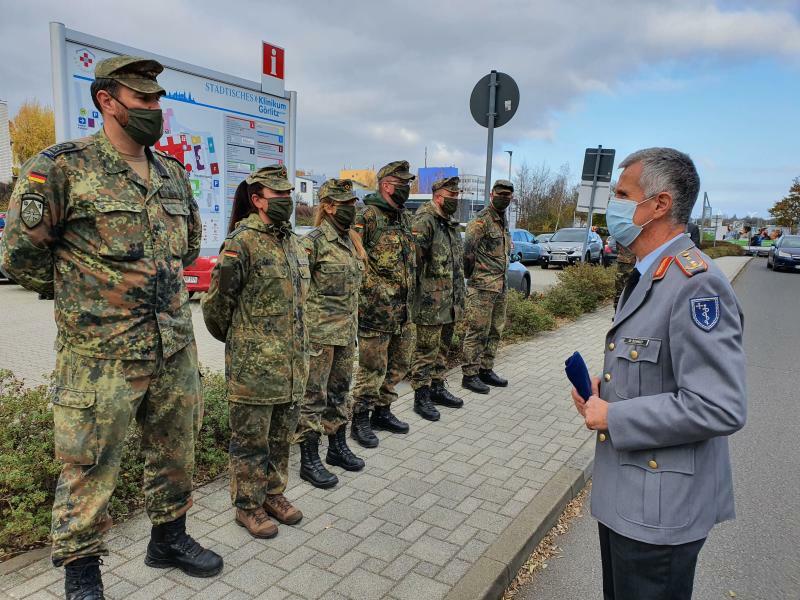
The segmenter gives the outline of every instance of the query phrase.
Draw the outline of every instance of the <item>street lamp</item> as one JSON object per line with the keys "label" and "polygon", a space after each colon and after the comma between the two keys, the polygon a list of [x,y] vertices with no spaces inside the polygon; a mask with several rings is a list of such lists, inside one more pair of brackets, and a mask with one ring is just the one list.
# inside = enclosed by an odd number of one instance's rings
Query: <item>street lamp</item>
{"label": "street lamp", "polygon": [[505,152],[509,154],[509,163],[508,180],[511,181],[511,175],[512,159],[513,151],[509,150],[505,150]]}

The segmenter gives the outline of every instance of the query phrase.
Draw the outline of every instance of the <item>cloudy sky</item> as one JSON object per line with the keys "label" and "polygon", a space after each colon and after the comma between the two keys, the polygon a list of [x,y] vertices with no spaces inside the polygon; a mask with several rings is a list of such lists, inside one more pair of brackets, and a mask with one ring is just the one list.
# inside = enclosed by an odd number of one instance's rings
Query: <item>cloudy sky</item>
{"label": "cloudy sky", "polygon": [[494,177],[507,176],[508,157],[502,150],[513,150],[513,164],[547,165],[556,170],[567,162],[577,179],[585,147],[600,145],[617,149],[617,161],[639,147],[670,145],[690,153],[699,166],[703,186],[716,210],[741,215],[752,212],[762,214],[787,192],[793,178],[800,175],[800,110],[800,2],[796,0],[725,1],[701,0],[616,0],[612,2],[539,0],[473,1],[407,0],[401,3],[360,0],[339,1],[147,0],[82,4],[52,0],[0,0],[0,52],[0,97],[9,100],[11,115],[27,97],[51,103],[48,21],[60,21],[70,28],[251,80],[260,79],[260,40],[268,40],[286,49],[286,86],[299,92],[297,167],[335,175],[340,168],[375,167],[402,157],[421,167],[427,146],[429,166],[457,165],[463,174],[484,172],[486,133],[469,115],[468,98],[474,83],[493,68],[512,75],[520,86],[521,104],[513,121],[496,131]]}

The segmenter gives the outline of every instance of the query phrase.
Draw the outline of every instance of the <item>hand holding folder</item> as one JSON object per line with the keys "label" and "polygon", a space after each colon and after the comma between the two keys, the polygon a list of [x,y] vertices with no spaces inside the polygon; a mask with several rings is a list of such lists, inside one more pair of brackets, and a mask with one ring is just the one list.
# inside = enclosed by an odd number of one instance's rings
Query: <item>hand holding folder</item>
{"label": "hand holding folder", "polygon": [[592,394],[591,378],[585,362],[580,353],[577,351],[565,361],[565,371],[568,378],[583,399],[587,400]]}

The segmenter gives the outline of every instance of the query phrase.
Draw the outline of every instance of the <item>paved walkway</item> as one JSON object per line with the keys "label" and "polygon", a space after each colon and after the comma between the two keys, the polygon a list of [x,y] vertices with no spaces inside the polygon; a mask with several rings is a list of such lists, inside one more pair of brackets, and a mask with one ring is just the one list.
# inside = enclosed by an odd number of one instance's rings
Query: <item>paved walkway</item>
{"label": "paved walkway", "polygon": [[[256,541],[234,523],[226,476],[198,489],[189,516],[189,532],[224,556],[227,565],[220,576],[210,579],[189,578],[174,570],[163,571],[148,568],[142,563],[150,526],[143,513],[112,529],[107,538],[112,554],[105,560],[104,577],[107,598],[203,598],[380,599],[412,600],[443,598],[506,530],[590,436],[571,404],[563,371],[563,359],[579,348],[593,373],[601,369],[603,340],[613,313],[608,306],[558,330],[501,350],[497,370],[511,380],[508,389],[494,389],[488,397],[465,392],[463,410],[442,409],[443,419],[435,424],[420,419],[411,411],[412,395],[406,390],[398,401],[397,414],[412,424],[409,436],[382,434],[378,449],[358,451],[368,461],[364,472],[353,474],[336,469],[341,484],[331,490],[317,490],[298,478],[298,453],[292,453],[290,486],[287,495],[305,512],[305,519],[296,527],[281,526],[277,539]],[[0,578],[0,598],[60,598],[63,593],[63,571],[52,568],[47,557]],[[449,375],[455,392],[459,392],[460,372]],[[740,260],[723,266],[730,273],[744,265]]]}
{"label": "paved walkway", "polygon": [[[142,514],[114,528],[107,537],[113,554],[107,558],[104,576],[108,598],[242,598],[368,598],[425,599],[442,598],[545,484],[589,437],[569,398],[563,372],[563,357],[580,348],[595,371],[600,368],[603,335],[611,318],[611,310],[606,308],[527,343],[501,350],[497,369],[511,380],[508,389],[495,389],[489,396],[463,393],[467,405],[461,410],[443,409],[443,419],[435,424],[422,420],[411,411],[411,393],[401,396],[398,415],[411,423],[411,433],[405,436],[382,434],[379,448],[359,451],[368,463],[364,472],[352,474],[336,469],[342,483],[332,490],[317,490],[298,478],[298,453],[292,454],[289,496],[306,513],[298,527],[281,527],[277,539],[257,541],[234,523],[226,477],[200,488],[189,516],[190,532],[225,556],[226,566],[221,576],[206,580],[187,577],[174,570],[161,571],[145,567],[142,560],[149,532],[147,517]],[[54,598],[63,593],[62,571],[51,568],[45,558],[17,572],[2,577],[0,593],[15,598]],[[458,391],[459,373],[451,373],[454,391]]]}

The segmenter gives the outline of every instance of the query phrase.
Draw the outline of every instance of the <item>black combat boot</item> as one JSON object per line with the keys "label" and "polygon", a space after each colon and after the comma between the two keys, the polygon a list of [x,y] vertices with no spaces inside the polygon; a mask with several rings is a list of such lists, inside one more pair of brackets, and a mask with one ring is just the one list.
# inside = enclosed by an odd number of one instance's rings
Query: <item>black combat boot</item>
{"label": "black combat boot", "polygon": [[413,411],[425,419],[431,421],[438,421],[440,418],[440,413],[433,405],[431,401],[431,389],[428,385],[419,387],[415,390]]}
{"label": "black combat boot", "polygon": [[145,565],[156,568],[163,568],[176,567],[188,575],[199,577],[212,577],[221,572],[223,567],[223,558],[210,550],[205,549],[188,534],[185,527],[186,515],[184,514],[176,520],[152,527],[150,540],[147,549],[145,560]]}
{"label": "black combat boot", "polygon": [[76,559],[65,566],[65,596],[67,600],[104,600],[104,590],[100,571],[101,559],[95,555]]}
{"label": "black combat boot", "polygon": [[351,437],[364,447],[369,448],[373,448],[378,446],[379,440],[373,431],[370,423],[369,412],[365,410],[360,412],[354,412],[352,418]]}
{"label": "black combat boot", "polygon": [[384,430],[394,433],[405,434],[409,432],[409,424],[399,420],[391,411],[389,406],[376,406],[371,417],[371,424],[373,429]]}
{"label": "black combat boot", "polygon": [[462,378],[462,387],[477,393],[484,394],[488,394],[490,390],[489,386],[482,382],[478,375],[473,375],[469,376],[465,375]]}
{"label": "black combat boot", "polygon": [[334,474],[329,472],[321,462],[318,451],[319,441],[319,436],[315,433],[308,433],[306,439],[300,442],[301,458],[300,477],[314,486],[320,488],[325,489],[335,486],[338,482],[338,477]]}
{"label": "black combat boot", "polygon": [[354,454],[348,446],[346,440],[346,424],[342,424],[337,430],[335,434],[328,436],[329,443],[328,450],[326,457],[326,462],[331,465],[338,466],[348,471],[359,471],[363,469],[365,465],[365,461]]}
{"label": "black combat boot", "polygon": [[461,408],[464,404],[463,400],[453,395],[445,386],[445,382],[441,380],[433,380],[431,386],[431,400],[434,404],[438,404],[446,407],[455,408]]}
{"label": "black combat boot", "polygon": [[508,380],[505,379],[496,374],[492,369],[480,369],[479,373],[479,377],[482,382],[488,385],[499,387],[506,387],[508,384]]}

